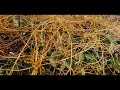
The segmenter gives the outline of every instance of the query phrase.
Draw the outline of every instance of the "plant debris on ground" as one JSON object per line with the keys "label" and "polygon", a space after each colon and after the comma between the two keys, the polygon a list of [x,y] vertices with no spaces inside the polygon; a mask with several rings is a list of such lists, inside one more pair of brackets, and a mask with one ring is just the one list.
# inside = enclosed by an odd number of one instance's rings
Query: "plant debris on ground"
{"label": "plant debris on ground", "polygon": [[0,75],[119,75],[120,73],[120,16],[118,15],[0,15]]}

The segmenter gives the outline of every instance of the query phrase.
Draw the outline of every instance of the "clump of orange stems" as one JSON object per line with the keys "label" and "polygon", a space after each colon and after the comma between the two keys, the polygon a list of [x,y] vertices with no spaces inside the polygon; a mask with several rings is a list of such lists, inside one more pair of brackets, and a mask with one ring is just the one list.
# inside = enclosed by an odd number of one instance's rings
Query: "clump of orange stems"
{"label": "clump of orange stems", "polygon": [[0,74],[3,75],[115,75],[119,74],[120,70],[120,33],[119,16],[111,15],[0,15]]}

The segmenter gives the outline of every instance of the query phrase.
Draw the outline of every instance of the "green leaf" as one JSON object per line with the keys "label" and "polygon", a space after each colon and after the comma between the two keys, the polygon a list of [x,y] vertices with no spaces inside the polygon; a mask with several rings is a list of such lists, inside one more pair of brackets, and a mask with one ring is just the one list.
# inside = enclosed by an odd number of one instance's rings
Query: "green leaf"
{"label": "green leaf", "polygon": [[65,66],[69,68],[70,67],[70,63],[64,60],[63,63]]}
{"label": "green leaf", "polygon": [[62,51],[54,51],[50,50],[49,52],[48,50],[48,55],[51,56],[49,60],[50,60],[53,65],[54,65],[56,60],[55,56],[58,55],[62,55],[61,52]]}
{"label": "green leaf", "polygon": [[86,59],[91,60],[92,58],[92,57],[88,52],[84,52],[86,53],[84,54],[86,58]]}
{"label": "green leaf", "polygon": [[106,59],[105,60],[105,64],[106,66],[109,61],[110,63],[110,60]]}
{"label": "green leaf", "polygon": [[[106,44],[111,44],[111,40],[108,35],[107,33],[105,37],[105,35],[101,35],[102,42]],[[108,37],[107,38],[107,36],[108,36]]]}
{"label": "green leaf", "polygon": [[120,65],[118,63],[116,66],[116,72],[119,73],[120,73]]}
{"label": "green leaf", "polygon": [[13,25],[15,26],[19,26],[18,20],[14,17],[13,20]]}
{"label": "green leaf", "polygon": [[114,48],[114,45],[115,44],[111,43],[109,48],[111,52]]}
{"label": "green leaf", "polygon": [[115,57],[111,59],[111,63],[113,67],[114,66],[116,62],[117,58]]}
{"label": "green leaf", "polygon": [[2,75],[4,71],[2,70],[0,70],[0,75]]}
{"label": "green leaf", "polygon": [[116,67],[118,69],[120,69],[120,65],[117,64]]}
{"label": "green leaf", "polygon": [[47,52],[47,56],[51,56],[53,52],[53,50],[50,50]]}

